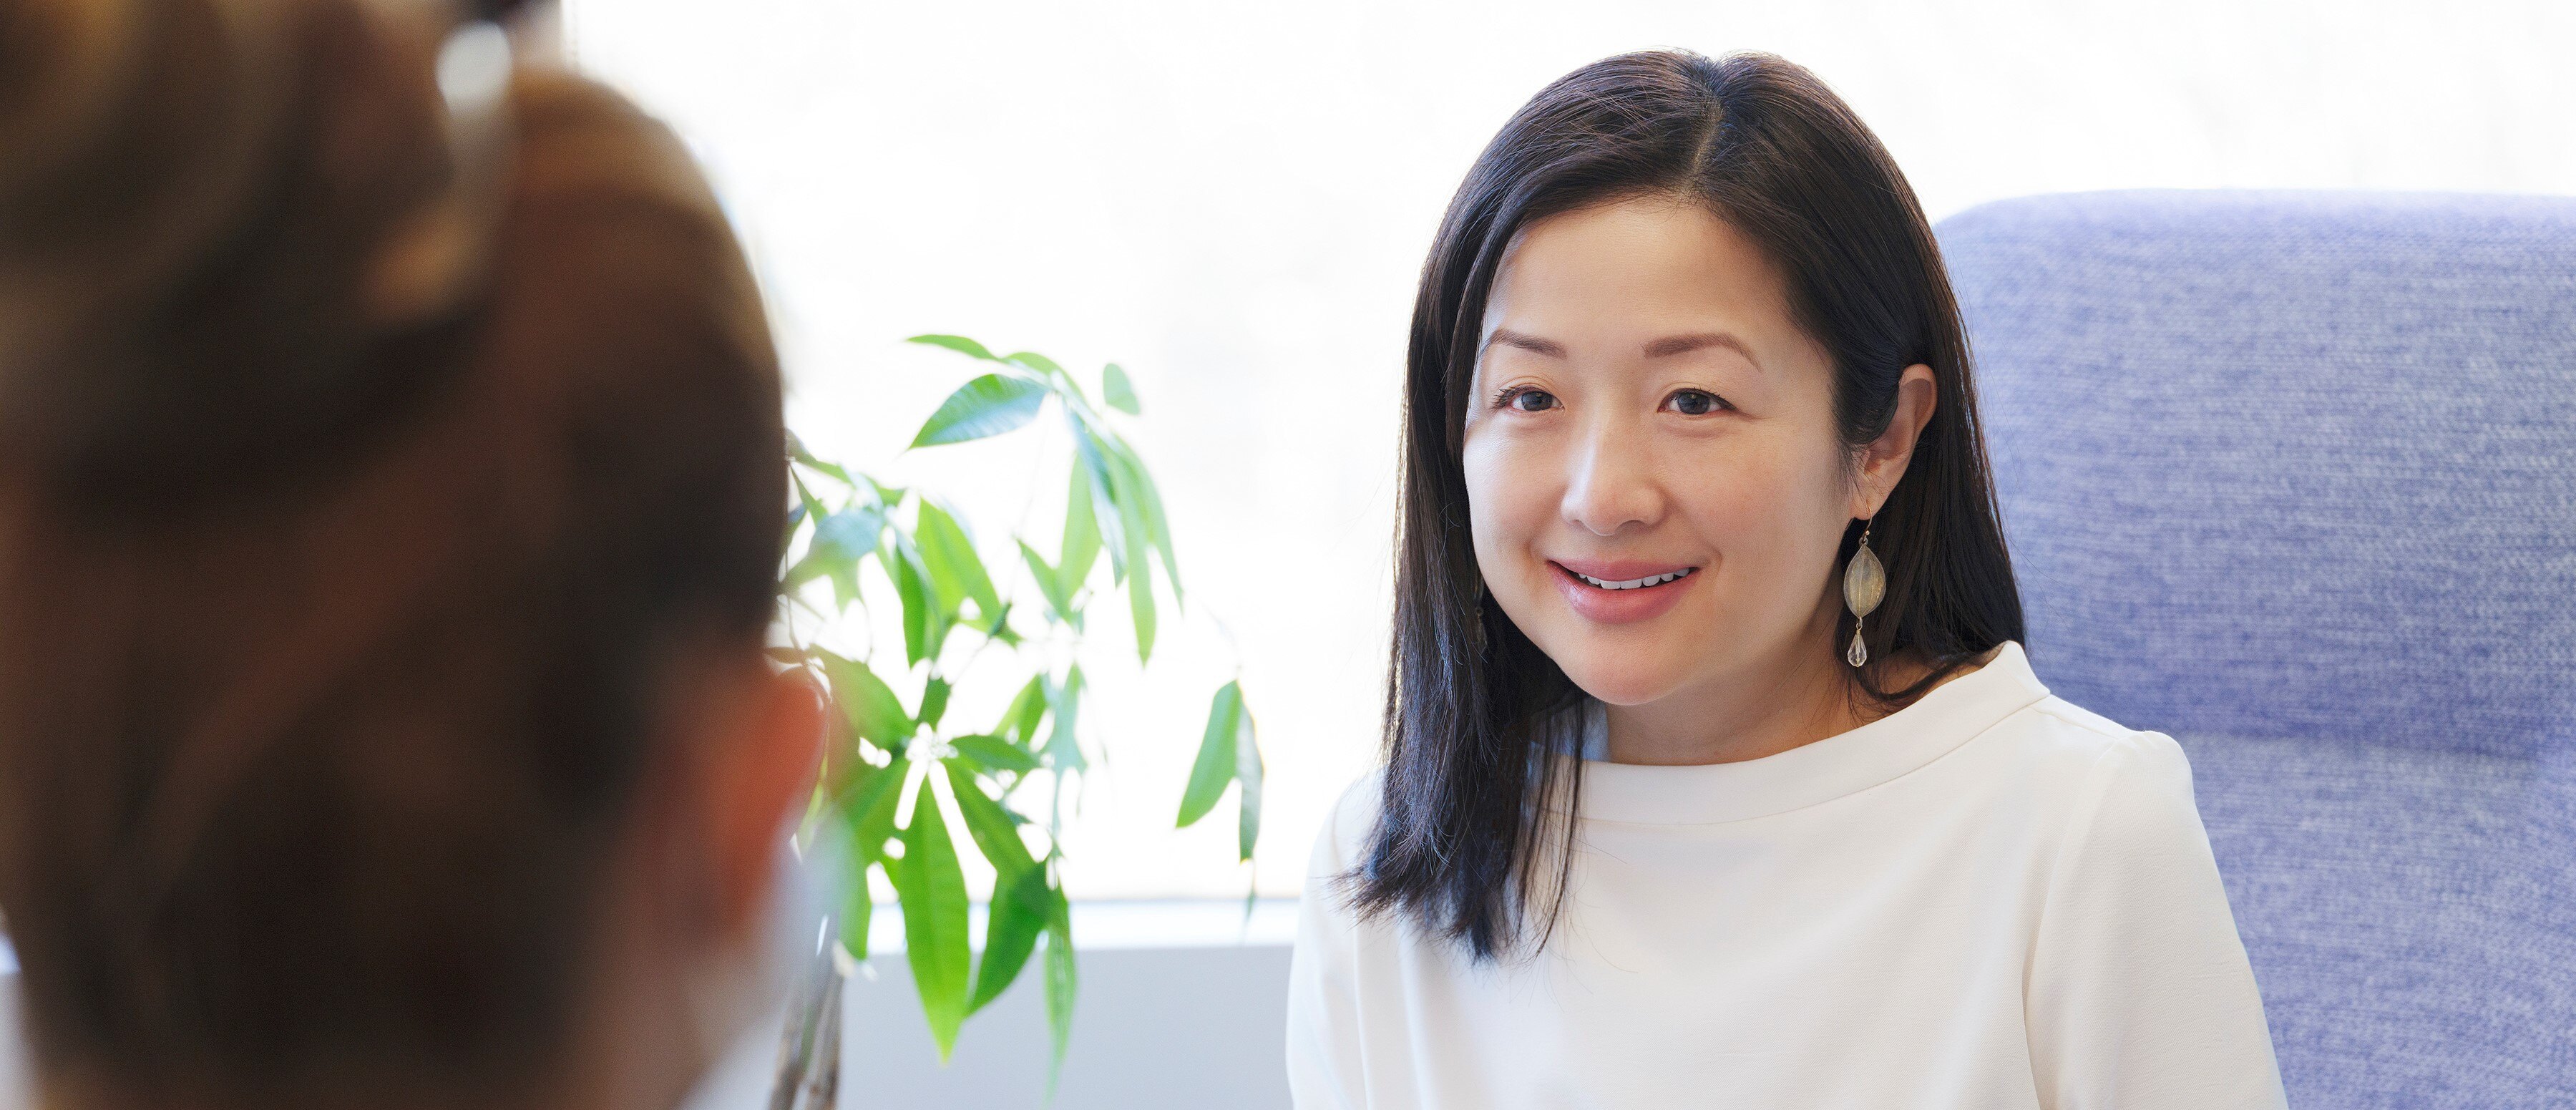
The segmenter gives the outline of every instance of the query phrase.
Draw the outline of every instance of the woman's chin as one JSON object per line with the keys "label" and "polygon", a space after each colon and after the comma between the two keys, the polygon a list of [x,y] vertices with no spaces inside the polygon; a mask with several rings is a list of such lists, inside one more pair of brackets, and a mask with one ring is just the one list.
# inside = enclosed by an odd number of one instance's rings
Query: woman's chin
{"label": "woman's chin", "polygon": [[1629,706],[1649,704],[1667,697],[1682,684],[1678,669],[1638,668],[1635,658],[1612,656],[1587,664],[1561,667],[1576,686],[1592,697],[1607,704]]}
{"label": "woman's chin", "polygon": [[1683,613],[1667,614],[1658,619],[1623,624],[1601,624],[1560,608],[1535,606],[1534,620],[1520,622],[1538,648],[1578,687],[1595,699],[1615,705],[1641,705],[1665,698],[1690,683],[1706,653],[1704,638],[1687,636],[1681,625],[1687,622]]}

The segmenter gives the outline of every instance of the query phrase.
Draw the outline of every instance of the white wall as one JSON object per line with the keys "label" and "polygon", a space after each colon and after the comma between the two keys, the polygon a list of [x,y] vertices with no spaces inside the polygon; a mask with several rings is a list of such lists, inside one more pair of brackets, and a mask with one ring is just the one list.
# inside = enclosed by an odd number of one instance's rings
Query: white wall
{"label": "white wall", "polygon": [[[1050,1044],[1037,983],[1017,982],[963,1029],[950,1063],[941,1066],[924,1025],[907,968],[899,955],[870,960],[867,975],[846,984],[841,1107],[845,1110],[921,1110],[938,1106],[977,1110],[1289,1110],[1283,1055],[1288,947],[1281,943],[1246,946],[1110,949],[1083,952],[1078,961],[1083,995],[1056,1097],[1045,1101]],[[765,1106],[776,1063],[777,1037],[766,1031],[749,1039],[706,1083],[684,1110],[752,1110]]]}
{"label": "white wall", "polygon": [[[1098,787],[1069,847],[1077,897],[1222,896],[1240,891],[1226,813],[1185,835],[1168,828],[1209,689],[1241,668],[1269,756],[1271,799],[1259,870],[1264,891],[1289,896],[1331,796],[1372,759],[1385,633],[1396,389],[1412,283],[1438,213],[1477,149],[1524,98],[1572,66],[1631,47],[1768,48],[1810,65],[1845,94],[1884,137],[1936,217],[1986,199],[2042,191],[2139,186],[2330,186],[2576,191],[2576,5],[2561,0],[2174,0],[2080,3],[2033,0],[1704,0],[1236,3],[1195,0],[857,5],[846,0],[570,0],[575,57],[666,114],[706,158],[759,259],[793,366],[797,426],[844,455],[906,474],[934,473],[893,451],[965,369],[951,357],[896,344],[915,331],[955,331],[1135,372],[1148,407],[1142,446],[1165,480],[1197,617],[1144,676],[1110,662],[1094,668],[1121,763]],[[964,453],[939,483],[1010,520],[1029,453],[1017,446]]]}

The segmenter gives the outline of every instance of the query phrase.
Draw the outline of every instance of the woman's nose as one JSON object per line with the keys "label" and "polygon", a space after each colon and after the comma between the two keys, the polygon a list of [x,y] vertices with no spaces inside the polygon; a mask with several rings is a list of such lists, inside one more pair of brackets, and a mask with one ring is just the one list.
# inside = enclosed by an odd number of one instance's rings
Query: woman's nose
{"label": "woman's nose", "polygon": [[1664,513],[1665,499],[1639,430],[1605,423],[1595,425],[1575,444],[1562,509],[1566,520],[1599,536],[1608,537],[1626,530],[1652,527]]}

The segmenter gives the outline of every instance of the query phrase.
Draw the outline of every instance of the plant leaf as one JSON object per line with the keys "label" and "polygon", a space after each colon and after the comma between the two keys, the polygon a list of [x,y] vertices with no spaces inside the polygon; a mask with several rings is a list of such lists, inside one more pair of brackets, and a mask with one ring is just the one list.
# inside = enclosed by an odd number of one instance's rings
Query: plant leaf
{"label": "plant leaf", "polygon": [[905,924],[906,952],[926,1017],[943,1063],[948,1059],[966,1011],[970,968],[968,896],[961,867],[929,780],[925,778],[916,795],[912,821],[904,833],[905,856],[895,865],[904,873],[899,892]]}
{"label": "plant leaf", "polygon": [[1093,497],[1093,480],[1088,468],[1077,463],[1069,476],[1063,532],[1059,549],[1058,577],[1067,598],[1079,591],[1088,579],[1101,550],[1101,540]]}
{"label": "plant leaf", "polygon": [[1126,373],[1119,365],[1113,363],[1105,366],[1103,372],[1103,398],[1109,406],[1132,415],[1141,415],[1141,404]]}
{"label": "plant leaf", "polygon": [[821,519],[816,525],[813,541],[814,545],[826,545],[848,552],[853,559],[877,549],[887,518],[881,506],[868,505],[841,510]]}
{"label": "plant leaf", "polygon": [[999,878],[1006,882],[1018,872],[1035,868],[1035,860],[1018,834],[1019,823],[1001,803],[985,793],[975,776],[966,768],[950,762],[944,768],[970,835],[984,857],[995,869]]}
{"label": "plant leaf", "polygon": [[[804,481],[791,470],[790,475],[791,482],[801,514],[808,521],[819,521],[827,515],[822,504],[810,490]],[[792,541],[794,529],[792,523],[787,537]]]}
{"label": "plant leaf", "polygon": [[873,909],[867,874],[883,857],[883,845],[891,833],[896,798],[910,765],[899,757],[884,768],[855,760],[835,804],[851,844],[839,929],[841,942],[854,959],[866,960],[869,948],[868,930]]}
{"label": "plant leaf", "polygon": [[833,551],[820,543],[806,543],[806,553],[798,559],[777,582],[785,590],[793,590],[828,574],[836,574],[844,567],[850,567],[850,559],[839,551]]}
{"label": "plant leaf", "polygon": [[942,604],[923,562],[921,554],[908,537],[896,536],[896,558],[892,561],[897,589],[903,608],[907,663],[916,665],[939,654],[949,627],[949,608]]}
{"label": "plant leaf", "polygon": [[1238,771],[1237,745],[1243,722],[1242,704],[1239,683],[1229,682],[1219,689],[1212,699],[1202,742],[1182,799],[1176,827],[1188,827],[1211,811],[1228,785],[1235,781]]}
{"label": "plant leaf", "polygon": [[1047,675],[1041,673],[1031,677],[1016,696],[995,730],[997,734],[1008,736],[1018,747],[1033,748],[1037,743],[1037,729],[1052,700]]}
{"label": "plant leaf", "polygon": [[1157,632],[1157,613],[1152,591],[1151,564],[1141,560],[1135,564],[1136,572],[1130,576],[1127,587],[1131,611],[1131,621],[1140,662],[1149,661]]}
{"label": "plant leaf", "polygon": [[1236,780],[1240,785],[1238,823],[1239,859],[1247,862],[1252,859],[1259,835],[1262,811],[1264,765],[1257,741],[1257,731],[1249,707],[1242,704],[1238,693],[1238,728],[1236,744]]}
{"label": "plant leaf", "polygon": [[1043,868],[1031,866],[996,881],[995,894],[990,905],[984,947],[967,1010],[970,1015],[1002,994],[1028,962],[1049,919],[1052,897]]}
{"label": "plant leaf", "polygon": [[987,769],[998,771],[1007,770],[1024,774],[1039,769],[1040,763],[1035,755],[996,737],[983,735],[970,735],[953,738],[949,742],[960,754]]}
{"label": "plant leaf", "polygon": [[818,519],[824,515],[821,502],[812,492],[805,482],[803,476],[796,474],[791,468],[789,478],[801,504],[807,509],[807,516]]}
{"label": "plant leaf", "polygon": [[989,361],[1001,361],[978,341],[961,336],[937,334],[926,334],[909,337],[906,342],[942,347],[977,359]]}
{"label": "plant leaf", "polygon": [[832,583],[836,610],[845,613],[860,596],[856,573],[856,565],[852,563],[831,568],[829,578]]}
{"label": "plant leaf", "polygon": [[897,748],[911,736],[915,729],[914,720],[904,709],[897,695],[865,664],[828,652],[817,651],[832,687],[834,700],[853,729],[862,737],[890,749]]}
{"label": "plant leaf", "polygon": [[1144,513],[1150,538],[1160,557],[1176,606],[1183,604],[1183,590],[1177,567],[1177,560],[1166,514],[1155,482],[1138,461],[1135,465],[1139,484],[1144,496]]}
{"label": "plant leaf", "polygon": [[1078,976],[1070,930],[1069,905],[1060,888],[1051,888],[1052,902],[1047,928],[1047,947],[1045,973],[1046,1001],[1051,1039],[1052,1055],[1047,1093],[1050,1099],[1055,1090],[1068,1042],[1078,990]]}
{"label": "plant leaf", "polygon": [[834,478],[845,485],[856,486],[856,482],[844,467],[821,459],[812,454],[799,438],[791,432],[786,437],[790,457],[794,462],[814,471]]}
{"label": "plant leaf", "polygon": [[1106,459],[1123,539],[1121,545],[1129,557],[1125,582],[1140,661],[1149,660],[1156,632],[1156,610],[1152,587],[1151,564],[1146,555],[1150,541],[1145,511],[1147,490],[1139,486],[1141,471],[1112,449]]}
{"label": "plant leaf", "polygon": [[1122,440],[1112,440],[1112,466],[1123,466],[1132,489],[1140,502],[1140,508],[1151,542],[1160,555],[1176,604],[1182,600],[1182,592],[1176,557],[1158,488],[1139,456]]}
{"label": "plant leaf", "polygon": [[1045,869],[1032,857],[1018,833],[1018,822],[999,802],[984,793],[980,783],[964,768],[952,763],[945,768],[961,814],[980,852],[996,871],[994,895],[990,904],[984,950],[967,1010],[971,1014],[1002,993],[1026,963],[1047,920],[1050,906]]}
{"label": "plant leaf", "polygon": [[870,767],[839,800],[841,816],[848,830],[852,848],[847,889],[844,893],[841,940],[854,959],[866,959],[869,950],[868,930],[873,911],[867,877],[871,867],[884,860],[884,844],[893,834],[893,823],[900,791],[909,773],[910,763],[899,756],[883,768]]}
{"label": "plant leaf", "polygon": [[[1075,417],[1073,424],[1076,446],[1075,470],[1089,487],[1087,500],[1092,509],[1094,539],[1106,549],[1110,557],[1114,582],[1124,582],[1129,557],[1112,474],[1101,442],[1088,425]],[[1080,584],[1069,580],[1069,587]]]}
{"label": "plant leaf", "polygon": [[1063,371],[1059,365],[1044,355],[1029,351],[1021,351],[1005,356],[1000,360],[1028,368],[1050,376],[1063,376]]}
{"label": "plant leaf", "polygon": [[1001,611],[996,613],[990,621],[983,624],[979,629],[982,634],[1005,645],[1016,648],[1022,644],[1023,638],[1008,622],[1009,611],[1012,603],[1004,602]]}
{"label": "plant leaf", "polygon": [[986,374],[971,380],[952,393],[924,423],[910,446],[916,448],[975,440],[1016,430],[1035,418],[1048,392],[1043,384],[1021,377],[1002,374]]}
{"label": "plant leaf", "polygon": [[1067,589],[1056,572],[1036,550],[1023,541],[1019,541],[1018,546],[1027,567],[1048,603],[1051,619],[1071,624],[1072,606]]}
{"label": "plant leaf", "polygon": [[867,865],[885,860],[884,845],[893,835],[893,822],[899,806],[900,795],[911,766],[909,759],[897,755],[887,766],[875,769],[846,794],[841,803],[842,813],[851,831],[852,851],[863,876]]}
{"label": "plant leaf", "polygon": [[978,617],[987,622],[1001,612],[1001,604],[992,581],[969,537],[951,514],[925,499],[918,510],[916,534],[924,566],[943,604],[953,616],[963,618],[962,601],[971,597],[976,603]]}
{"label": "plant leaf", "polygon": [[856,596],[855,572],[859,560],[877,547],[886,520],[881,508],[870,506],[845,509],[818,519],[805,553],[783,578],[785,587],[792,590],[828,574],[836,583],[836,595],[845,598]]}
{"label": "plant leaf", "polygon": [[800,452],[796,455],[795,462],[811,471],[833,478],[845,485],[857,486],[856,481],[848,470],[840,464],[829,462],[801,452],[801,447]]}
{"label": "plant leaf", "polygon": [[917,717],[920,724],[936,729],[946,708],[952,689],[951,684],[944,679],[934,676],[927,679],[919,711]]}
{"label": "plant leaf", "polygon": [[1050,767],[1059,772],[1079,772],[1087,766],[1076,736],[1076,727],[1084,681],[1081,669],[1078,664],[1070,668],[1064,683],[1052,689],[1050,701],[1055,723],[1041,752]]}

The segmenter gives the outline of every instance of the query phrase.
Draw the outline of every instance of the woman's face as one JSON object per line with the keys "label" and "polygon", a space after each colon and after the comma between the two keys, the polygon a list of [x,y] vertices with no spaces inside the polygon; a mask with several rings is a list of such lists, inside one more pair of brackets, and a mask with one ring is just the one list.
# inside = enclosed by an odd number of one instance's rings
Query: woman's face
{"label": "woman's face", "polygon": [[1830,356],[1793,322],[1782,276],[1749,239],[1701,206],[1657,198],[1598,205],[1533,223],[1508,251],[1492,287],[1465,425],[1463,458],[1478,567],[1501,608],[1582,689],[1611,705],[1638,706],[1737,676],[1772,671],[1796,652],[1826,652],[1838,603],[1836,553],[1848,521],[1871,514],[1880,500],[1875,473],[1857,473],[1835,427]]}

